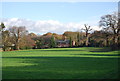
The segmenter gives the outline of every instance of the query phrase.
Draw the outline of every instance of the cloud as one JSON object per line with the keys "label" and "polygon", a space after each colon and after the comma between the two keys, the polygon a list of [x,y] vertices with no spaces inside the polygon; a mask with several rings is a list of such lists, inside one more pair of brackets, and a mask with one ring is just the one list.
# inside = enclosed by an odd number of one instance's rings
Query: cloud
{"label": "cloud", "polygon": [[[56,20],[47,20],[33,21],[29,19],[22,19],[16,18],[12,18],[6,19],[8,18],[4,19],[6,18],[2,19],[1,20],[2,23],[3,21],[7,29],[8,28],[9,28],[13,26],[25,26],[26,28],[29,32],[33,32],[37,34],[43,34],[48,32],[52,32],[61,34],[65,32],[66,31],[77,31],[81,29],[81,28],[85,28],[84,27],[83,21],[82,23],[68,22],[70,23],[63,23]],[[92,30],[99,30],[101,29],[97,26],[92,26],[90,27],[94,29]]]}

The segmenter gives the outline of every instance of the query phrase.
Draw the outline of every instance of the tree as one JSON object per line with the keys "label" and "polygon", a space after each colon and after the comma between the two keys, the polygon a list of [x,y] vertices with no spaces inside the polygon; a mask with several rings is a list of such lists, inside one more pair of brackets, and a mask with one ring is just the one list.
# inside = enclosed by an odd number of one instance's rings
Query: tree
{"label": "tree", "polygon": [[52,35],[51,39],[50,40],[50,47],[52,48],[56,46],[56,44],[54,36]]}
{"label": "tree", "polygon": [[20,38],[22,39],[19,41],[19,48],[22,49],[30,49],[34,47],[35,45],[35,41],[32,39],[31,38],[29,35],[26,35]]}
{"label": "tree", "polygon": [[2,33],[5,27],[4,23],[1,23],[0,27],[0,31],[2,31]]}
{"label": "tree", "polygon": [[4,51],[8,50],[7,49],[8,47],[9,49],[11,45],[10,38],[10,34],[8,30],[4,30],[6,31],[3,31],[2,38],[3,50]]}
{"label": "tree", "polygon": [[92,26],[88,26],[85,24],[84,23],[85,29],[81,29],[85,31],[86,35],[86,41],[85,45],[88,46],[89,42],[89,31],[93,30],[90,28]]}
{"label": "tree", "polygon": [[36,40],[36,44],[37,48],[42,48],[44,44],[44,40],[41,38]]}
{"label": "tree", "polygon": [[2,47],[2,42],[3,32],[5,28],[5,27],[4,23],[1,23],[0,28],[0,44]]}
{"label": "tree", "polygon": [[74,46],[72,44],[72,38],[70,36],[70,47]]}
{"label": "tree", "polygon": [[13,42],[15,45],[15,49],[18,50],[20,49],[19,44],[22,37],[26,35],[28,31],[27,31],[25,27],[22,26],[18,27],[12,26],[14,27],[9,28],[9,30],[12,36],[13,36],[13,41],[15,42]]}
{"label": "tree", "polygon": [[91,35],[90,42],[90,46],[101,47],[105,46],[109,46],[110,44],[110,40],[109,39],[111,38],[109,34],[111,33],[107,32],[106,32],[102,30],[98,31],[94,31]]}
{"label": "tree", "polygon": [[5,51],[7,47],[9,40],[8,42],[9,38],[8,39],[9,35],[9,32],[4,30],[5,28],[5,27],[4,23],[1,23],[0,28],[0,32],[1,38],[0,39],[3,41],[0,41],[0,42],[3,47],[3,51]]}
{"label": "tree", "polygon": [[112,38],[113,36],[112,40],[113,38],[113,48],[118,47],[116,45],[118,44],[118,40],[119,36],[118,38],[120,31],[120,19],[118,19],[118,14],[116,13],[112,13],[114,14],[110,14],[102,16],[100,21],[99,22],[100,27],[101,27],[107,31],[105,32],[109,32],[112,33]]}
{"label": "tree", "polygon": [[63,36],[66,36],[69,40],[70,38],[70,37],[75,40],[77,40],[77,35],[78,33],[77,32],[67,31],[63,33]]}
{"label": "tree", "polygon": [[80,44],[80,32],[78,32],[77,37],[77,46],[81,45]]}
{"label": "tree", "polygon": [[[1,38],[2,40],[3,34],[5,27],[4,23],[1,23],[0,28],[0,32]],[[2,41],[1,42],[2,44]]]}
{"label": "tree", "polygon": [[34,33],[29,33],[28,36],[31,36],[29,37],[33,38],[38,36]]}

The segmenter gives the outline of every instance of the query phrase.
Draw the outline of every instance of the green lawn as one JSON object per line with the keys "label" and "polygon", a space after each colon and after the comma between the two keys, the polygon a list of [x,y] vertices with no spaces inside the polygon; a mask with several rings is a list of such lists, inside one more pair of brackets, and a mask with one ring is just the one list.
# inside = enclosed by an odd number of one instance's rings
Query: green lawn
{"label": "green lawn", "polygon": [[120,51],[112,51],[107,48],[101,48],[87,47],[84,47],[80,48],[62,48],[44,49],[36,49],[16,51],[3,52],[2,55],[2,64],[3,76],[2,74],[3,79],[117,79],[118,77],[118,60],[120,59],[120,55],[119,53]]}

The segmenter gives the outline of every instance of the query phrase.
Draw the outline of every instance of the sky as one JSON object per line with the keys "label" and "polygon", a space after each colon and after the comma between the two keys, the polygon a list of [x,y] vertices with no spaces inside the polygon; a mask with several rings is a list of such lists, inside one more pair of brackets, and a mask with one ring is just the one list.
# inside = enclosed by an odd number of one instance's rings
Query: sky
{"label": "sky", "polygon": [[84,24],[86,24],[90,25],[93,29],[94,30],[98,30],[102,29],[98,27],[98,23],[100,19],[100,17],[107,14],[111,14],[116,11],[117,11],[118,7],[118,3],[116,2],[2,2],[2,13],[0,13],[1,22],[4,22],[7,28],[14,26],[26,26],[27,30],[28,30],[37,34],[43,34],[48,32],[52,32],[56,33],[61,34],[66,31],[77,31],[84,27]]}

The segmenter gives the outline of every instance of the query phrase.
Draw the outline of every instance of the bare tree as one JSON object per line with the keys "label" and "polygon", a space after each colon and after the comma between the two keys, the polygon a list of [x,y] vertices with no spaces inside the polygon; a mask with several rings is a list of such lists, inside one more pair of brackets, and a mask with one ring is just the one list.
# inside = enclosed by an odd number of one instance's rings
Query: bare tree
{"label": "bare tree", "polygon": [[116,47],[117,42],[118,44],[118,37],[120,32],[120,28],[119,23],[120,25],[120,19],[118,19],[118,14],[116,13],[112,13],[114,14],[110,14],[102,16],[100,21],[99,22],[100,27],[104,27],[102,28],[107,30],[105,31],[108,32],[112,33],[112,38],[113,36],[112,40],[113,38],[113,45],[116,45],[114,47]]}
{"label": "bare tree", "polygon": [[19,47],[19,43],[22,37],[22,36],[26,35],[28,31],[27,31],[25,27],[22,26],[18,27],[14,27],[16,26],[9,28],[9,30],[14,39],[13,39],[15,46],[16,51],[17,50],[21,49]]}
{"label": "bare tree", "polygon": [[81,30],[84,30],[86,34],[86,43],[85,43],[87,47],[89,43],[89,31],[93,30],[91,29],[93,28],[89,28],[92,26],[86,26],[88,25],[84,24],[85,28]]}

